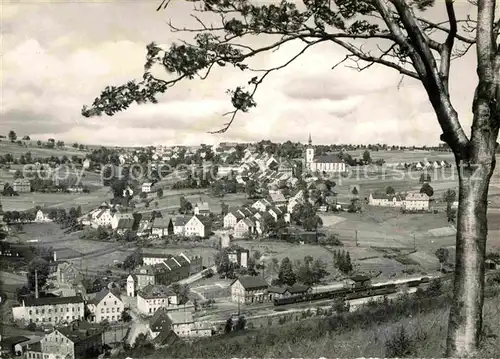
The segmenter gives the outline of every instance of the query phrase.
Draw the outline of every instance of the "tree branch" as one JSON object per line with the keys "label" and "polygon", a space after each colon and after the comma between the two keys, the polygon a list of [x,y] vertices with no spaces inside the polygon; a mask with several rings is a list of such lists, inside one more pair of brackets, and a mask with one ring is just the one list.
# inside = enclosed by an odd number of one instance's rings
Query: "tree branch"
{"label": "tree branch", "polygon": [[494,30],[495,12],[496,0],[483,0],[478,2],[477,29],[477,33],[476,37],[477,49],[478,75],[481,80],[490,81],[495,75],[493,72],[493,55],[496,51],[496,40]]}
{"label": "tree branch", "polygon": [[449,77],[451,56],[454,43],[457,32],[457,25],[455,12],[453,2],[455,0],[446,0],[445,3],[450,25],[450,29],[447,37],[443,45],[442,45],[440,54],[441,58],[440,71],[443,85],[448,92],[449,90]]}
{"label": "tree branch", "polygon": [[[372,63],[377,63],[391,68],[396,70],[402,74],[416,79],[420,79],[420,77],[417,73],[407,69],[397,64],[387,60],[383,59],[384,53],[381,57],[376,57],[363,52],[351,44],[337,38],[332,38],[331,41],[342,47],[355,56],[362,60]],[[351,57],[349,56],[341,62],[343,62]],[[333,66],[336,67],[337,65]]]}

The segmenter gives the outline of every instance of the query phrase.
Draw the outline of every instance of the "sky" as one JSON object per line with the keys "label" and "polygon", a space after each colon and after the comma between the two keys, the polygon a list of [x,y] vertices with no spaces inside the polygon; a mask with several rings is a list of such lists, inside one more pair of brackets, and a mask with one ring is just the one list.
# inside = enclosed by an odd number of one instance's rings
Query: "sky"
{"label": "sky", "polygon": [[[155,12],[160,0],[1,0],[2,36],[1,49],[1,110],[0,133],[6,135],[12,128],[20,136],[28,135],[33,139],[55,138],[64,142],[123,146],[215,144],[224,141],[241,141],[250,142],[268,139],[276,142],[293,141],[306,142],[310,132],[315,144],[352,143],[356,144],[377,143],[416,145],[434,145],[439,143],[440,129],[421,84],[410,78],[402,79],[396,71],[377,66],[361,72],[342,66],[332,70],[332,66],[344,57],[344,52],[332,43],[312,48],[286,69],[271,74],[261,86],[255,98],[258,106],[245,114],[240,114],[225,134],[212,135],[207,132],[220,129],[227,120],[222,114],[232,109],[227,89],[246,84],[255,74],[226,68],[216,69],[208,79],[180,83],[159,98],[159,104],[133,105],[129,110],[111,117],[84,118],[81,114],[82,105],[91,104],[105,86],[121,84],[129,80],[142,78],[146,47],[151,41],[168,45],[186,35],[170,32],[167,23],[169,19],[179,27],[193,25],[190,8],[179,0],[167,11]],[[453,63],[450,83],[452,99],[466,132],[470,132],[472,95],[477,82],[475,52],[473,48],[467,55]],[[300,50],[304,44],[293,43],[253,60],[252,65],[263,67],[281,65]],[[467,2],[457,2],[457,16],[463,19],[470,10]],[[438,3],[428,16],[441,20],[445,2]],[[265,43],[270,39],[257,37],[254,42]]]}

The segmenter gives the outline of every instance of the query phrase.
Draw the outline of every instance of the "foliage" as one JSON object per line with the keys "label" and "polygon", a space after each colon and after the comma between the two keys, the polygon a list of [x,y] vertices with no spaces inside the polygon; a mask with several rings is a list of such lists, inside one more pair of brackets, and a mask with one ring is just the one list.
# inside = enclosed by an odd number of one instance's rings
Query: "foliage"
{"label": "foliage", "polygon": [[420,193],[424,193],[431,197],[433,196],[434,192],[433,188],[427,183],[424,183],[420,190]]}
{"label": "foliage", "polygon": [[280,284],[292,286],[297,281],[296,276],[293,270],[292,264],[289,258],[285,257],[282,261],[279,269],[278,278]]}
{"label": "foliage", "polygon": [[[440,138],[454,153],[457,163],[468,169],[460,178],[466,196],[476,196],[480,202],[486,200],[487,190],[477,191],[467,183],[473,172],[472,167],[478,165],[482,174],[483,188],[487,188],[494,168],[496,143],[500,126],[500,79],[499,75],[500,59],[497,43],[500,27],[494,0],[480,0],[472,3],[477,6],[476,19],[457,19],[453,0],[445,0],[446,22],[436,22],[425,11],[438,4],[434,1],[351,1],[307,0],[299,4],[284,0],[271,4],[246,0],[191,0],[195,10],[198,27],[189,29],[178,28],[169,22],[170,31],[192,34],[192,41],[171,44],[168,48],[152,43],[148,45],[144,73],[141,81],[131,81],[121,86],[107,86],[91,106],[82,108],[83,116],[113,115],[128,108],[134,103],[158,103],[157,97],[182,80],[208,77],[213,67],[230,67],[253,72],[247,86],[240,86],[228,91],[234,110],[228,113],[229,119],[217,133],[225,132],[232,124],[237,113],[246,112],[256,106],[255,95],[257,89],[270,74],[286,67],[302,55],[308,48],[323,44],[335,45],[348,52],[345,58],[331,67],[351,60],[357,70],[362,71],[378,64],[394,70],[403,75],[420,81],[435,113],[442,132]],[[476,276],[481,284],[484,278],[479,264],[469,268],[475,273],[457,273],[457,289],[452,314],[456,313],[456,320],[450,320],[448,353],[468,355],[477,348],[481,321],[471,318],[475,312],[481,313],[482,286],[476,286],[467,276]],[[478,82],[472,103],[473,123],[470,137],[466,134],[452,103],[449,87],[451,60],[464,55],[476,42],[477,74]],[[303,48],[280,65],[268,68],[254,68],[248,59],[277,50],[292,42],[302,44]],[[471,200],[468,209],[459,218],[477,219],[482,228],[473,235],[460,225],[456,240],[464,242],[469,234],[476,236],[478,241],[485,242],[487,231],[484,206],[474,214]],[[456,256],[460,262],[484,259],[484,251],[463,245],[456,247],[465,249]],[[274,38],[269,45],[254,46],[252,40],[258,35]],[[161,67],[169,76],[168,80],[157,79],[152,72],[155,67]],[[459,337],[468,324],[473,322],[470,335]],[[163,0],[157,11],[165,9],[171,1]],[[462,310],[463,301],[475,310]],[[210,24],[204,22],[204,12],[210,19]],[[466,343],[456,344],[463,339]]]}
{"label": "foliage", "polygon": [[414,356],[415,352],[415,343],[413,339],[409,336],[405,328],[402,326],[397,329],[397,331],[385,342],[386,350],[386,357],[392,358],[401,357],[409,357]]}
{"label": "foliage", "polygon": [[386,194],[389,195],[394,195],[395,193],[395,189],[393,187],[389,186],[386,189]]}
{"label": "foliage", "polygon": [[133,319],[129,312],[124,310],[123,312],[122,310],[121,317],[122,321],[126,323],[130,322]]}
{"label": "foliage", "polygon": [[369,151],[367,150],[363,152],[363,162],[366,164],[371,164],[372,162],[371,156]]}
{"label": "foliage", "polygon": [[334,266],[339,269],[342,273],[348,274],[352,272],[353,268],[349,252],[344,251],[346,250],[338,251],[334,250],[333,252]]}
{"label": "foliage", "polygon": [[190,290],[188,286],[186,285],[182,285],[177,283],[173,283],[171,287],[173,292],[177,295],[179,304],[183,304],[186,303],[189,299],[189,294]]}
{"label": "foliage", "polygon": [[133,253],[126,257],[123,263],[123,269],[128,270],[132,270],[139,266],[143,264],[142,254],[141,253],[139,249],[133,252]]}

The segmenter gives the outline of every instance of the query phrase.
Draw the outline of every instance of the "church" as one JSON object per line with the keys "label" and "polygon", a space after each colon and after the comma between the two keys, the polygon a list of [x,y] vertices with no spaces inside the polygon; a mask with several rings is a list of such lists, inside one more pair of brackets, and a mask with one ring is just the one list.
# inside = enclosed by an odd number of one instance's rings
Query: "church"
{"label": "church", "polygon": [[339,173],[347,171],[346,164],[339,156],[335,155],[325,155],[315,156],[315,151],[312,142],[311,135],[309,134],[308,146],[306,147],[305,156],[305,166],[306,170],[313,172]]}

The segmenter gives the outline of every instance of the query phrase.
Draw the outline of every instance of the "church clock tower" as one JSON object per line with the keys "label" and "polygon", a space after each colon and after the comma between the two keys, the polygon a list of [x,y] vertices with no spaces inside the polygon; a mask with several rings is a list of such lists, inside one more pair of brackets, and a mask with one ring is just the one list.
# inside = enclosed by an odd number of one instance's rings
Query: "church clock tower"
{"label": "church clock tower", "polygon": [[312,165],[313,165],[314,157],[314,149],[312,145],[311,133],[310,135],[309,133],[309,138],[307,147],[306,148],[305,161],[305,165],[306,169],[311,170],[313,170]]}

